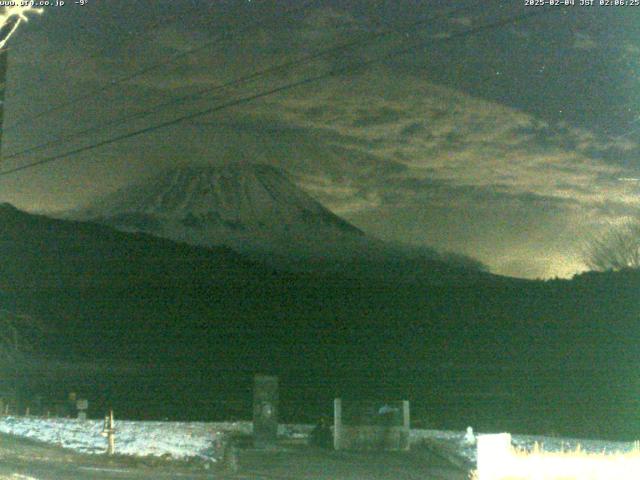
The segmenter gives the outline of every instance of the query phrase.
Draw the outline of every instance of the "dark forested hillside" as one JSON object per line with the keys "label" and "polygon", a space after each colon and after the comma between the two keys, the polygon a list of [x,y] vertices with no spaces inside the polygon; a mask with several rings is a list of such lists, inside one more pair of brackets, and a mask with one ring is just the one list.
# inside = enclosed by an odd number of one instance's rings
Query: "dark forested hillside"
{"label": "dark forested hillside", "polygon": [[77,388],[92,398],[117,405],[123,415],[203,419],[230,414],[248,415],[246,408],[252,373],[271,372],[281,376],[284,417],[306,421],[327,407],[333,395],[407,397],[413,402],[415,423],[437,427],[490,429],[603,436],[622,435],[634,437],[640,425],[635,419],[640,395],[640,379],[637,363],[640,353],[640,272],[586,274],[569,281],[534,282],[487,275],[448,275],[438,282],[417,279],[413,284],[339,274],[279,273],[247,261],[230,250],[195,248],[147,236],[120,233],[98,225],[53,220],[25,214],[5,205],[0,211],[0,285],[5,306],[35,315],[52,328],[39,342],[39,354],[73,363],[104,361],[129,365],[128,373],[109,376],[81,372],[52,389],[55,372],[50,369],[24,379],[25,391]]}

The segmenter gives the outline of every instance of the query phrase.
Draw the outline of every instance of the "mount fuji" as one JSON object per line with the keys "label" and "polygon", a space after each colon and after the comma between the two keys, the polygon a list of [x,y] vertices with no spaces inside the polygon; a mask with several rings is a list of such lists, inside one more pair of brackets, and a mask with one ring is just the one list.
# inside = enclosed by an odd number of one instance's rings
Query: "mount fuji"
{"label": "mount fuji", "polygon": [[327,251],[361,244],[366,235],[359,229],[331,212],[296,186],[283,171],[264,164],[242,164],[222,167],[206,166],[183,166],[164,171],[143,183],[129,185],[103,197],[91,204],[66,215],[74,219],[107,224],[120,230],[147,233],[181,242],[203,246],[226,245],[245,253],[255,251],[307,254],[321,250]]}
{"label": "mount fuji", "polygon": [[65,214],[66,218],[104,224],[122,231],[146,233],[180,242],[206,247],[227,246],[254,260],[265,261],[273,266],[302,270],[366,268],[369,273],[373,264],[379,271],[389,271],[391,259],[395,271],[414,270],[426,260],[431,271],[435,262],[455,264],[461,268],[476,267],[471,259],[444,257],[430,249],[423,249],[418,252],[392,245],[366,234],[355,226],[334,214],[295,185],[284,172],[272,166],[261,164],[235,164],[218,167],[197,165],[182,166],[164,171],[142,182],[129,185],[101,198],[89,205]]}

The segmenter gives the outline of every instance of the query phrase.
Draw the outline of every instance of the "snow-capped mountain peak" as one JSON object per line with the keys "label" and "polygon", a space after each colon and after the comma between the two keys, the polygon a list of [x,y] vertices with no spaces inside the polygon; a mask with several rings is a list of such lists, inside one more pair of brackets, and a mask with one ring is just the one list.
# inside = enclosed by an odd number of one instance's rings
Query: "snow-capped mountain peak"
{"label": "snow-capped mountain peak", "polygon": [[264,250],[301,247],[320,242],[339,243],[364,236],[360,230],[332,213],[296,186],[285,173],[271,166],[260,164],[235,164],[221,167],[209,166],[182,166],[165,171],[145,181],[125,187],[70,215],[75,219],[98,221],[129,231],[141,231],[197,245],[217,245],[224,244],[243,250],[254,248]]}

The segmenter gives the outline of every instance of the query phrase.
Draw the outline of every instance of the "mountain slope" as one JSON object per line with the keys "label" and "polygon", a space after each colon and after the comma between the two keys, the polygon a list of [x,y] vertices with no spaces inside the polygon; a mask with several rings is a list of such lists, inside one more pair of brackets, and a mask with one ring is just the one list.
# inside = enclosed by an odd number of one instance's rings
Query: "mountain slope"
{"label": "mountain slope", "polygon": [[148,284],[157,283],[180,284],[196,277],[204,277],[211,283],[250,278],[261,268],[248,262],[227,248],[205,249],[176,244],[169,241],[145,235],[129,235],[97,224],[57,220],[42,216],[31,215],[21,211],[8,204],[2,204],[0,208],[0,254],[3,260],[0,272],[0,290],[5,292],[39,289],[53,290],[74,287],[83,288],[100,288],[105,285],[126,287],[133,282]]}
{"label": "mountain slope", "polygon": [[187,166],[165,171],[146,182],[131,185],[101,199],[88,207],[72,213],[72,217],[79,220],[90,220],[111,225],[121,230],[149,232],[161,237],[198,245],[227,245],[242,251],[312,252],[321,248],[325,249],[351,247],[365,236],[360,230],[333,214],[299,189],[281,171],[266,165],[238,165],[233,167]]}
{"label": "mountain slope", "polygon": [[[67,361],[96,359],[138,366],[134,374],[115,372],[111,376],[83,371],[57,379],[20,375],[36,392],[76,388],[90,397],[116,404],[121,415],[178,416],[203,419],[230,412],[220,401],[221,395],[250,406],[251,375],[262,371],[282,375],[282,412],[298,420],[319,415],[335,396],[409,398],[413,412],[428,411],[429,420],[451,429],[463,421],[485,431],[500,429],[539,431],[548,428],[584,435],[635,435],[637,357],[640,274],[636,272],[586,275],[571,281],[544,282],[522,281],[487,275],[474,281],[439,284],[402,284],[354,277],[352,272],[330,274],[276,273],[246,261],[228,249],[199,248],[139,234],[124,233],[96,224],[54,220],[2,206],[0,210],[0,302],[39,319],[52,329],[38,345],[38,351]],[[555,417],[539,406],[557,405]]]}
{"label": "mountain slope", "polygon": [[324,207],[291,182],[285,173],[271,166],[259,164],[234,164],[222,167],[206,166],[184,166],[165,171],[143,182],[135,183],[102,198],[87,207],[68,213],[68,217],[78,220],[87,220],[105,224],[124,231],[143,232],[185,243],[204,246],[226,245],[243,254],[281,269],[298,271],[351,272],[355,277],[402,278],[411,280],[429,277],[431,281],[439,281],[454,274],[466,274],[483,269],[479,263],[463,256],[441,255],[429,248],[412,248],[384,242],[368,235]]}

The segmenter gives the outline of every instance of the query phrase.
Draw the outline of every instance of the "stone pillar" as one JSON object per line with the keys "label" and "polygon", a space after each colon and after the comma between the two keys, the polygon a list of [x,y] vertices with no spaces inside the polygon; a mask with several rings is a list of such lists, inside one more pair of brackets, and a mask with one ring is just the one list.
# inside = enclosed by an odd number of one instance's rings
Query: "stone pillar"
{"label": "stone pillar", "polygon": [[278,421],[278,403],[279,399],[278,388],[278,377],[274,376],[260,375],[256,375],[254,379],[253,412],[253,423],[254,445],[258,448],[266,448],[275,447],[277,439]]}
{"label": "stone pillar", "polygon": [[410,450],[410,404],[408,400],[402,400],[402,419],[403,417],[402,431],[400,432],[400,436],[399,449],[404,450]]}

